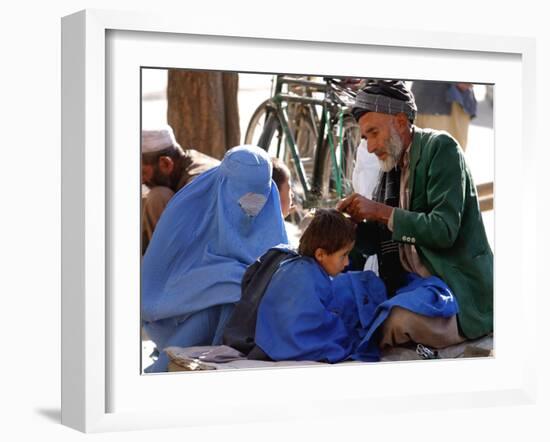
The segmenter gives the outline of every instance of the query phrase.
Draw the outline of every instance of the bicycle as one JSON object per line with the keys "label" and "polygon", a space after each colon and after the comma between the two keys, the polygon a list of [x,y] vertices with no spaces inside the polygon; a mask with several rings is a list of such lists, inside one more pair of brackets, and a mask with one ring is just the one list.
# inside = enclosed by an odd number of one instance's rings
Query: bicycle
{"label": "bicycle", "polygon": [[333,207],[337,201],[352,192],[351,178],[356,154],[356,149],[360,141],[360,134],[358,126],[351,114],[351,104],[355,97],[355,91],[361,83],[356,80],[324,77],[322,82],[300,77],[276,75],[273,95],[263,102],[255,111],[248,126],[245,137],[245,143],[259,145],[272,155],[282,159],[290,168],[294,185],[295,203],[297,208],[294,222],[299,223],[307,209],[318,207]]}

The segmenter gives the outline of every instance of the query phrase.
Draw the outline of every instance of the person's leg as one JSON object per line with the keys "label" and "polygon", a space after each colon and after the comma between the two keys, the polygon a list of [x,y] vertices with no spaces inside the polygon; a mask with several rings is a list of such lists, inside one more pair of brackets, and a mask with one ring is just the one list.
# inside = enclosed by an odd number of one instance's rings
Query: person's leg
{"label": "person's leg", "polygon": [[448,318],[440,317],[429,317],[417,314],[400,307],[394,307],[388,317],[381,326],[381,333],[380,348],[395,346],[404,344],[410,342],[421,344],[434,348],[441,348],[460,343],[466,340],[459,334],[456,315]]}
{"label": "person's leg", "polygon": [[450,119],[451,129],[450,133],[459,143],[463,151],[465,151],[467,146],[468,138],[468,132],[471,118],[458,103],[454,102],[452,103],[451,114]]}
{"label": "person's leg", "polygon": [[428,128],[438,130],[443,130],[453,135],[453,126],[451,122],[451,115],[433,114],[417,114],[414,124],[421,128]]}
{"label": "person's leg", "polygon": [[439,130],[443,130],[447,132],[458,141],[463,151],[466,150],[470,120],[469,116],[458,103],[453,102],[451,108],[451,115],[445,115],[418,114],[415,120],[415,125],[421,128],[429,128]]}
{"label": "person's leg", "polygon": [[170,188],[163,186],[155,186],[148,193],[143,204],[142,213],[142,254],[144,254],[153,234],[155,228],[161,215],[169,201],[175,193]]}

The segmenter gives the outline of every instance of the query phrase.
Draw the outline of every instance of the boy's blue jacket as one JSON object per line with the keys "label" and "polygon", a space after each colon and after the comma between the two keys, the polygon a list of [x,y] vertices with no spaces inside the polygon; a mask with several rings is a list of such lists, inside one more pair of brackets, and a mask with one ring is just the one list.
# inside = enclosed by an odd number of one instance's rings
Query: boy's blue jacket
{"label": "boy's blue jacket", "polygon": [[347,272],[332,279],[313,258],[299,256],[282,262],[271,281],[259,306],[256,329],[256,343],[272,360],[309,360],[329,362],[338,362],[349,358],[370,361],[375,361],[380,359],[375,345],[364,345],[360,354],[356,350],[365,333],[366,327],[372,320],[376,307],[386,299],[386,290],[381,280],[373,272]]}

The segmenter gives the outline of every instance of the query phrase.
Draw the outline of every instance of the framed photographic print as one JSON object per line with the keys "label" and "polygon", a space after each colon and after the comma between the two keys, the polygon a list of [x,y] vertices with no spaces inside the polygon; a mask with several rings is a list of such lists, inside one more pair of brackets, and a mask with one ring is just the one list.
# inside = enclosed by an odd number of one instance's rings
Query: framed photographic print
{"label": "framed photographic print", "polygon": [[[532,188],[512,178],[519,172],[526,178],[533,165],[532,110],[527,104],[534,99],[534,43],[529,39],[415,32],[381,32],[353,26],[335,30],[251,25],[234,27],[200,18],[184,25],[170,17],[102,11],[85,11],[63,18],[62,241],[62,351],[62,422],[84,432],[263,421],[330,416],[354,416],[416,408],[428,410],[530,403],[534,400],[534,361],[516,357],[515,348],[531,351],[535,326],[527,311],[535,301],[535,282],[527,277],[527,258],[536,246],[526,226],[535,218],[536,197]],[[330,110],[348,109],[345,97],[338,100],[337,94],[360,90],[361,81],[372,79],[400,79],[407,85],[465,84],[485,107],[478,107],[478,126],[469,132],[485,150],[466,149],[463,156],[474,165],[472,172],[481,200],[483,219],[494,258],[494,356],[479,358],[448,358],[419,361],[348,362],[336,364],[275,363],[244,365],[244,369],[204,364],[204,368],[148,373],[150,336],[141,326],[150,321],[142,315],[142,255],[144,251],[142,213],[143,184],[158,185],[160,177],[143,161],[144,143],[141,132],[169,123],[181,145],[179,130],[196,128],[201,119],[189,108],[170,114],[170,93],[178,94],[177,76],[188,73],[211,75],[217,85],[238,76],[239,136],[229,135],[221,151],[212,146],[206,154],[218,162],[229,145],[258,144],[288,163],[294,188],[296,210],[286,220],[297,233],[309,207],[332,206],[352,190],[352,171],[362,133],[357,124],[343,125],[347,112],[334,113],[342,118],[324,116],[323,106],[333,94]],[[322,148],[317,131],[324,120],[335,145],[312,169],[305,158],[314,157],[302,140],[294,150],[288,140],[298,136],[293,111],[284,105],[269,138],[265,127],[274,102],[289,101],[292,94],[310,111],[308,123],[312,153]],[[257,199],[250,197],[241,202],[244,210],[254,210]],[[209,139],[215,137],[215,120],[207,125]],[[312,186],[322,193],[312,204]],[[284,140],[286,151],[277,146],[277,135]],[[170,357],[177,361],[179,349],[174,348]],[[521,337],[513,331],[519,326],[524,331]],[[157,96],[168,85],[168,95]],[[188,316],[179,314],[178,324]],[[513,231],[515,241],[506,240]]]}

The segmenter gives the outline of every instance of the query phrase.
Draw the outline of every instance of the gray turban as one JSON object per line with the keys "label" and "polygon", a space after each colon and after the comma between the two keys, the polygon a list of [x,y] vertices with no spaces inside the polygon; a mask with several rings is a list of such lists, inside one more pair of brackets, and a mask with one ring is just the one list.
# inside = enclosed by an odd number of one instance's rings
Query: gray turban
{"label": "gray turban", "polygon": [[352,113],[356,120],[366,113],[370,111],[395,115],[402,112],[406,114],[411,123],[415,120],[417,108],[414,97],[403,81],[399,80],[370,80],[365,87],[357,94],[355,103],[352,108]]}

